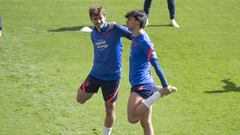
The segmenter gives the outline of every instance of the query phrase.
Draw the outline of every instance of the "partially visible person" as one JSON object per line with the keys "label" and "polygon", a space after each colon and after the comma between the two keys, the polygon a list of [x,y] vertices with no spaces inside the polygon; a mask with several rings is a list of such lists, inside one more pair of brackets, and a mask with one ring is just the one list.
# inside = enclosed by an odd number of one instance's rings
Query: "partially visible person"
{"label": "partially visible person", "polygon": [[[173,92],[177,90],[168,84],[158,60],[157,56],[152,43],[148,35],[144,30],[144,27],[146,23],[147,17],[143,10],[133,10],[128,12],[125,16],[127,19],[127,23],[126,25],[128,29],[132,31],[132,42],[131,46],[129,63],[130,67],[129,72],[129,79],[131,86],[131,92],[128,101],[128,108],[127,106],[128,114],[128,121],[134,124],[140,121],[142,127],[144,131],[144,135],[153,135],[154,133],[152,123],[152,104],[159,100],[162,96],[171,94]],[[154,68],[162,84],[163,88],[155,86],[152,75],[150,69],[150,63]]]}
{"label": "partially visible person", "polygon": [[91,39],[93,44],[94,50],[94,57],[93,66],[89,74],[78,90],[76,100],[81,104],[83,104],[91,98],[94,94],[98,92],[98,91],[101,86],[103,98],[105,102],[106,115],[104,124],[103,135],[110,135],[112,130],[113,125],[115,120],[115,103],[118,96],[119,84],[121,76],[121,68],[122,46],[122,37],[127,37],[125,38],[131,39],[131,32],[127,28],[120,25],[116,23],[110,23],[106,22],[106,13],[103,7],[99,5],[92,5],[89,9],[89,15],[92,22],[94,26],[93,30],[91,33]]}
{"label": "partially visible person", "polygon": [[[178,28],[180,27],[176,21],[175,18],[175,5],[174,0],[167,0],[169,13],[170,15],[170,24],[174,27]],[[144,10],[147,15],[148,17],[149,15],[149,14],[151,6],[152,0],[145,0],[144,3]],[[146,25],[148,25],[148,21],[147,19]]]}
{"label": "partially visible person", "polygon": [[2,35],[2,17],[0,15],[0,38]]}

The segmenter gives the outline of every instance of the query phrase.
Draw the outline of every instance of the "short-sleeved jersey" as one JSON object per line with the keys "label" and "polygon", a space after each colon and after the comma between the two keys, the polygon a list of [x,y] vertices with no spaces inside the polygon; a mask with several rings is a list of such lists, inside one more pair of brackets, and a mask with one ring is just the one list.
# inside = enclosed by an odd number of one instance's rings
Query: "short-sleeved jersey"
{"label": "short-sleeved jersey", "polygon": [[92,69],[90,74],[95,77],[104,80],[119,80],[121,77],[121,67],[122,47],[122,42],[121,37],[126,37],[130,39],[131,39],[131,32],[124,27],[118,24],[114,24],[114,27],[111,29],[109,29],[109,23],[105,23],[103,27],[99,32],[95,27],[93,30],[91,34],[91,38],[93,43],[94,49],[94,60]]}

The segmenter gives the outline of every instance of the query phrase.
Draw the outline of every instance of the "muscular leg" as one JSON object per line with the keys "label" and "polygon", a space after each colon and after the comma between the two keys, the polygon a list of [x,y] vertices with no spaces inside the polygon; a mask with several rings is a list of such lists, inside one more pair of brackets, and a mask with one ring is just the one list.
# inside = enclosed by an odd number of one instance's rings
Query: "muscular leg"
{"label": "muscular leg", "polygon": [[150,109],[145,112],[140,121],[142,127],[144,131],[144,135],[154,135],[154,133],[152,123],[152,106]]}
{"label": "muscular leg", "polygon": [[144,131],[144,135],[153,135],[153,129],[152,125],[151,118],[152,107],[149,108],[145,106],[142,102],[143,98],[136,93],[134,92],[132,92],[129,98],[128,105],[128,121],[133,124],[138,122],[140,119],[141,126],[142,126]]}
{"label": "muscular leg", "polygon": [[81,90],[81,88],[79,88],[77,93],[76,100],[81,104],[83,104],[92,97],[94,93],[87,93]]}
{"label": "muscular leg", "polygon": [[130,123],[135,123],[139,121],[142,117],[146,111],[148,111],[151,107],[151,105],[159,99],[161,95],[168,95],[172,93],[170,92],[173,92],[174,87],[168,86],[170,87],[168,87],[161,89],[160,87],[158,92],[156,92],[145,100],[143,100],[143,98],[137,94],[138,93],[133,92],[130,94],[128,102],[128,119]]}
{"label": "muscular leg", "polygon": [[111,128],[113,125],[115,121],[115,107],[114,103],[105,103],[106,114],[104,126],[108,128]]}
{"label": "muscular leg", "polygon": [[145,106],[142,102],[143,98],[136,93],[134,92],[132,92],[129,97],[128,104],[128,121],[131,123],[137,123],[141,118],[145,112],[149,110],[149,108]]}

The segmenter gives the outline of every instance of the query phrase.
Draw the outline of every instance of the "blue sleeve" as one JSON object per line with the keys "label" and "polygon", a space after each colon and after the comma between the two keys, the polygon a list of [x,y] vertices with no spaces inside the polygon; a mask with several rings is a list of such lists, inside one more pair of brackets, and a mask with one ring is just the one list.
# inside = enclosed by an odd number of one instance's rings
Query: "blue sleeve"
{"label": "blue sleeve", "polygon": [[[158,61],[155,51],[154,51],[150,60],[151,63],[155,70],[157,75],[158,75],[158,77],[160,80],[163,87],[167,87],[168,85],[167,81],[164,74],[162,69]],[[155,57],[154,55],[155,53]]]}
{"label": "blue sleeve", "polygon": [[145,42],[142,46],[142,48],[146,57],[147,57],[151,64],[154,68],[156,73],[158,76],[158,77],[160,80],[163,87],[167,87],[168,85],[168,84],[165,77],[162,69],[158,61],[158,59],[155,51],[153,47],[153,44],[149,41],[147,42]]}
{"label": "blue sleeve", "polygon": [[117,30],[120,34],[122,37],[126,37],[127,39],[132,40],[131,36],[132,34],[132,32],[130,31],[125,27],[121,25],[116,23],[116,25],[115,23],[113,28]]}

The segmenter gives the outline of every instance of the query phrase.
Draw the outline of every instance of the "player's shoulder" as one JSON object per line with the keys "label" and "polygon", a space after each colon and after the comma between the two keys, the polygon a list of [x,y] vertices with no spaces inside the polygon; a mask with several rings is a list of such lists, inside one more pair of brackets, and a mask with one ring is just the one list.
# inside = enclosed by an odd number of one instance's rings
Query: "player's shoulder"
{"label": "player's shoulder", "polygon": [[143,34],[142,32],[142,38],[145,40],[150,40],[150,38],[148,34],[149,33],[144,32]]}
{"label": "player's shoulder", "polygon": [[147,33],[143,33],[141,37],[140,41],[143,45],[152,46],[153,43],[152,42],[149,37]]}
{"label": "player's shoulder", "polygon": [[102,33],[98,31],[96,27],[93,27],[92,29],[91,36],[99,36],[99,34]]}
{"label": "player's shoulder", "polygon": [[116,22],[112,22],[112,24],[110,24],[110,28],[112,25],[112,28],[117,30],[122,29],[128,29],[126,27]]}
{"label": "player's shoulder", "polygon": [[93,27],[93,30],[90,34],[91,38],[92,37],[96,34],[96,31]]}
{"label": "player's shoulder", "polygon": [[142,33],[137,37],[139,41],[144,42],[144,43],[147,42],[147,41],[149,38],[146,32]]}

